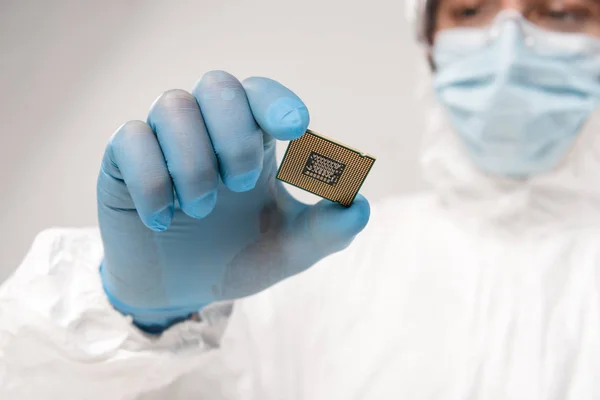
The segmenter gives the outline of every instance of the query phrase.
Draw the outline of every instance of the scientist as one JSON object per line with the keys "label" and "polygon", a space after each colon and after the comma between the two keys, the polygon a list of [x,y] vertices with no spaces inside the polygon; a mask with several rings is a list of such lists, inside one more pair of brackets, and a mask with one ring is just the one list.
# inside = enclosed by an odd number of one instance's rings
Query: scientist
{"label": "scientist", "polygon": [[416,2],[419,34],[430,60],[437,105],[432,108],[421,161],[433,193],[384,201],[371,207],[362,196],[348,209],[324,200],[310,207],[295,200],[275,178],[275,141],[298,138],[309,125],[309,110],[291,90],[268,78],[251,78],[241,82],[226,72],[207,72],[192,91],[170,90],[154,101],[146,121],[129,121],[120,127],[107,145],[97,184],[100,230],[53,229],[40,234],[20,268],[0,289],[0,399],[313,399],[501,399],[588,400],[600,398],[600,3],[595,0],[432,0]]}

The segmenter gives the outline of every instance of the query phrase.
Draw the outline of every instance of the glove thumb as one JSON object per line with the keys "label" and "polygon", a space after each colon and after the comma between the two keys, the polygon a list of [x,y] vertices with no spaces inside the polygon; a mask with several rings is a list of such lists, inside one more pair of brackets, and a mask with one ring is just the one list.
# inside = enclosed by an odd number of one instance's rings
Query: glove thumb
{"label": "glove thumb", "polygon": [[238,298],[256,293],[286,278],[306,270],[323,258],[348,246],[354,238],[367,224],[370,214],[369,202],[359,194],[352,205],[347,208],[326,199],[312,206],[302,205],[302,209],[293,219],[290,226],[282,232],[278,223],[265,227],[266,231],[259,240],[251,244],[238,254],[234,258],[226,268],[221,291],[218,295],[219,299]]}
{"label": "glove thumb", "polygon": [[332,253],[342,250],[350,244],[358,233],[362,231],[368,222],[370,215],[370,208],[369,203],[365,197],[359,194],[350,207],[345,207],[327,200],[323,200],[316,204],[305,209],[298,217],[295,234],[299,235],[305,246],[298,246],[320,259]]}

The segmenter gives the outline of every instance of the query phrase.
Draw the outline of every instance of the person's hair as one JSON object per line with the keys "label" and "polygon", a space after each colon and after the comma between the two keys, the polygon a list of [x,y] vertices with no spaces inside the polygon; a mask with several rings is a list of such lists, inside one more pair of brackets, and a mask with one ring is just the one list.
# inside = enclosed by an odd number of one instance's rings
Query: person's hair
{"label": "person's hair", "polygon": [[433,44],[434,35],[436,30],[437,15],[437,11],[439,6],[440,0],[426,0],[425,19],[425,32],[424,30],[425,37],[429,45]]}

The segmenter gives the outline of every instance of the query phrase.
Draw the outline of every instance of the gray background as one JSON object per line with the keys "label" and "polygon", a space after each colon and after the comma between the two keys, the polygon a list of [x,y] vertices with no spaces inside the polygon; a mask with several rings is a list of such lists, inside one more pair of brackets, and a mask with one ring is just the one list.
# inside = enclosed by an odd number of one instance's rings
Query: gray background
{"label": "gray background", "polygon": [[424,188],[417,164],[420,135],[423,129],[424,112],[414,96],[422,52],[413,41],[402,0],[304,0],[90,1],[0,0],[0,88],[1,92],[0,209],[0,282],[16,268],[37,232],[45,228],[96,225],[95,180],[105,144],[116,128],[129,119],[144,119],[150,104],[162,91],[172,88],[191,89],[204,72],[222,68],[242,78],[258,74],[276,79],[293,89],[309,106],[313,129],[379,157],[363,191],[371,199]]}

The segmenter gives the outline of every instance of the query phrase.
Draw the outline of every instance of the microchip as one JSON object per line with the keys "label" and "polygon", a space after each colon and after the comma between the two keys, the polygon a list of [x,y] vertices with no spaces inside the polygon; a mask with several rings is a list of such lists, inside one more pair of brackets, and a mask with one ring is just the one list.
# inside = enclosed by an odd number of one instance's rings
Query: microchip
{"label": "microchip", "polygon": [[277,175],[278,179],[303,189],[307,191],[345,206],[350,206],[369,172],[375,161],[374,157],[351,148],[308,129],[301,137],[290,142]]}

